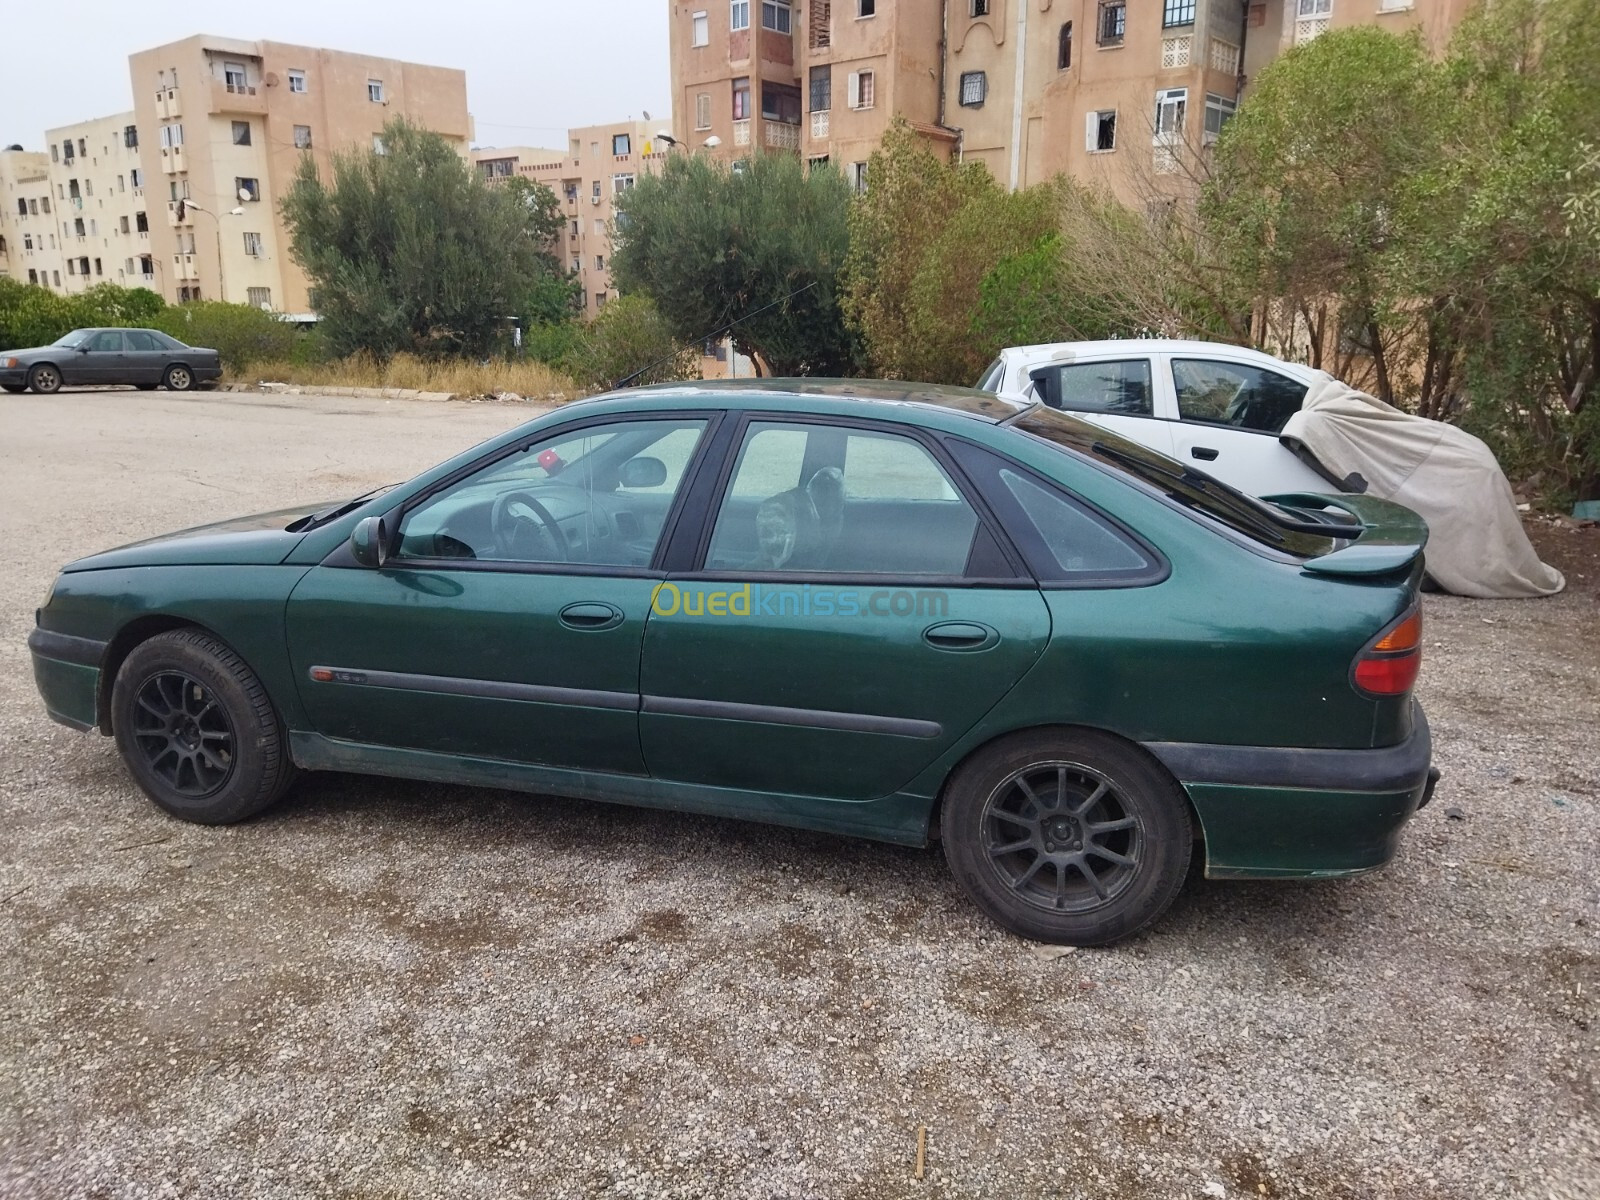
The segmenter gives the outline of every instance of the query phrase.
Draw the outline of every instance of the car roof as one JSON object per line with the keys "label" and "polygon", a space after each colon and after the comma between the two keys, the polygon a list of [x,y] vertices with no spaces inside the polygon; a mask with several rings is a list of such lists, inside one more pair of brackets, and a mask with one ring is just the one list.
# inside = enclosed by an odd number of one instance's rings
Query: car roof
{"label": "car roof", "polygon": [[1225,355],[1230,358],[1255,362],[1260,365],[1303,372],[1312,370],[1304,365],[1277,358],[1264,352],[1235,344],[1209,341],[1174,339],[1113,339],[1109,340],[1049,343],[1004,348],[1000,353],[1009,363],[1018,360],[1039,360],[1065,362],[1077,358],[1097,357],[1109,354],[1172,354]]}
{"label": "car roof", "polygon": [[818,401],[907,406],[914,410],[960,414],[990,423],[1000,423],[1031,407],[1031,402],[1020,402],[970,388],[892,380],[854,379],[762,378],[714,380],[664,384],[607,393],[592,400],[621,400],[630,397],[645,398],[672,397],[682,401],[690,398],[713,407],[791,407],[801,411]]}

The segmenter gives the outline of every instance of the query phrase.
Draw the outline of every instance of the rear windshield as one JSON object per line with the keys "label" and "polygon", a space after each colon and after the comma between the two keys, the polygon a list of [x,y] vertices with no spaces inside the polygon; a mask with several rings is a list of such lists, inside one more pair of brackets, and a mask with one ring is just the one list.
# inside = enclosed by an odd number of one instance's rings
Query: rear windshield
{"label": "rear windshield", "polygon": [[[1311,558],[1329,553],[1358,532],[1347,515],[1330,511],[1279,507],[1252,497],[1164,455],[1101,428],[1039,404],[1015,419],[1013,428],[1062,448],[1084,455],[1106,469],[1115,471],[1155,490],[1186,509],[1249,540],[1298,557]],[[1313,532],[1324,525],[1329,533]]]}

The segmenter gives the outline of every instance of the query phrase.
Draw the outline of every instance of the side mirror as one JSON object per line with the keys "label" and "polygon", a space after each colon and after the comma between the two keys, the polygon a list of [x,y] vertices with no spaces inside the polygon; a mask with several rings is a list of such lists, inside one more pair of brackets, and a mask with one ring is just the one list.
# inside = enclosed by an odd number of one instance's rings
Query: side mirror
{"label": "side mirror", "polygon": [[668,475],[665,463],[658,458],[642,456],[623,462],[619,472],[619,482],[621,486],[629,488],[642,488],[657,487],[666,483]]}
{"label": "side mirror", "polygon": [[90,347],[86,344],[81,344],[76,347],[78,353],[82,354],[86,354],[90,352]]}
{"label": "side mirror", "polygon": [[388,530],[382,517],[368,517],[360,521],[352,531],[349,543],[352,555],[361,566],[373,569],[381,568],[385,564],[388,554]]}

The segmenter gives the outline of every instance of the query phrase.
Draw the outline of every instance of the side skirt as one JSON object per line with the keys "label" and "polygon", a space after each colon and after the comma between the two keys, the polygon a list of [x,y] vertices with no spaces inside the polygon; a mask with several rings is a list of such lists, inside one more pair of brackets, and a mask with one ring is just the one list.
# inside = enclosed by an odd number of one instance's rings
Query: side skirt
{"label": "side skirt", "polygon": [[679,783],[640,776],[611,774],[353,742],[308,732],[290,731],[290,751],[295,764],[304,770],[324,770],[502,789],[741,819],[918,847],[927,846],[934,801],[900,793],[865,801],[840,800]]}

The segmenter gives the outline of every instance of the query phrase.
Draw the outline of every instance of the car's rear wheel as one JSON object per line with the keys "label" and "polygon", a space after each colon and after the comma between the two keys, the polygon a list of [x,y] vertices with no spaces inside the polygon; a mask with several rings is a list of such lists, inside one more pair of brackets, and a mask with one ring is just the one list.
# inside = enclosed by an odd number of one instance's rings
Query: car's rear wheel
{"label": "car's rear wheel", "polygon": [[958,769],[947,785],[943,814],[943,836],[948,863],[970,898],[995,921],[1020,935],[1040,941],[1078,945],[1105,945],[1150,925],[1171,904],[1185,878],[1191,853],[1192,827],[1187,803],[1175,781],[1155,761],[1121,740],[1095,731],[1055,730],[1016,735],[983,750]]}
{"label": "car's rear wheel", "polygon": [[29,388],[37,394],[50,394],[58,391],[62,382],[59,370],[53,364],[37,364],[30,369],[27,378]]}
{"label": "car's rear wheel", "polygon": [[0,385],[7,393],[20,394],[26,392],[27,388],[27,384],[6,384]]}
{"label": "car's rear wheel", "polygon": [[227,646],[202,630],[184,629],[158,635],[135,647],[121,666],[112,691],[112,721],[120,753],[138,785],[160,807],[178,818],[204,824],[227,824],[247,819],[279,798],[294,774],[282,728],[267,692],[249,667]]}
{"label": "car's rear wheel", "polygon": [[186,391],[192,389],[195,381],[192,371],[186,366],[181,364],[174,364],[168,367],[164,375],[163,382],[167,389],[173,391]]}

